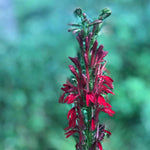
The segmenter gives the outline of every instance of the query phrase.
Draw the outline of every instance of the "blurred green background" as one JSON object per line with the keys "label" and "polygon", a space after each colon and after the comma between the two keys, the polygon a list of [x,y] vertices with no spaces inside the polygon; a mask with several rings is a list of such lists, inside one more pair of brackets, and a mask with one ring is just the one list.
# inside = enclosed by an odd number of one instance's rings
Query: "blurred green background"
{"label": "blurred green background", "polygon": [[67,32],[68,27],[68,23],[76,22],[73,12],[76,7],[80,7],[92,18],[96,18],[102,8],[109,7],[112,11],[112,15],[105,22],[99,39],[99,43],[104,45],[104,49],[109,51],[107,58],[107,67],[114,81],[114,87],[115,96],[110,96],[111,103],[116,113],[113,117],[105,116],[102,120],[106,125],[107,129],[112,131],[112,137],[103,141],[104,150],[149,150],[150,144],[150,67],[150,0],[56,0],[0,0],[0,150],[74,150],[75,143],[73,138],[65,139],[63,128],[67,127],[67,121],[66,116],[69,108],[67,105],[59,104],[58,100],[61,93],[60,87],[70,75],[68,67],[69,63],[68,56],[75,57],[78,46],[75,36]]}

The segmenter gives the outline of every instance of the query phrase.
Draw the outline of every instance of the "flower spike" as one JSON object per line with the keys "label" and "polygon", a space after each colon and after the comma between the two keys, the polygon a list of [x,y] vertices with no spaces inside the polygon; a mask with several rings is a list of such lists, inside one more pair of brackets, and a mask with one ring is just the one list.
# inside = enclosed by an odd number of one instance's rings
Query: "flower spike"
{"label": "flower spike", "polygon": [[104,19],[108,17],[112,12],[106,8],[102,10],[100,14],[96,20],[91,21],[87,16],[82,10],[81,8],[77,8],[74,12],[75,16],[79,18],[80,22],[79,24],[73,23],[68,25],[72,26],[68,31],[73,33],[77,35],[76,38],[79,44],[80,48],[78,52],[78,57],[69,57],[73,64],[74,65],[69,65],[69,69],[74,76],[68,80],[62,87],[63,94],[60,96],[59,103],[66,103],[70,105],[70,109],[67,115],[68,126],[64,129],[66,137],[67,138],[73,135],[77,142],[76,145],[76,150],[85,150],[83,149],[90,150],[103,150],[102,143],[105,136],[109,137],[111,134],[111,132],[105,129],[105,125],[101,123],[99,119],[99,115],[103,112],[109,115],[109,116],[113,116],[116,112],[112,110],[112,107],[108,99],[108,94],[114,95],[113,91],[113,79],[107,75],[106,62],[105,58],[108,53],[107,51],[104,51],[104,46],[98,44],[97,37],[101,29]]}

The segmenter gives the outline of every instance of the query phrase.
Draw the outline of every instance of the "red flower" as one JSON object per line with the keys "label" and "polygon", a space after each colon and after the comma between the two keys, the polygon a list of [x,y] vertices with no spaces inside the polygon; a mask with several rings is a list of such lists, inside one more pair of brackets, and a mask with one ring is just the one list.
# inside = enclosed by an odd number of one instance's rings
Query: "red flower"
{"label": "red flower", "polygon": [[88,54],[86,53],[85,52],[84,57],[85,64],[87,67],[89,62],[88,58]]}
{"label": "red flower", "polygon": [[77,57],[74,58],[70,57],[68,58],[75,64],[79,71],[80,77],[82,77],[82,71],[80,63]]}
{"label": "red flower", "polygon": [[74,67],[75,66],[69,65],[69,67],[71,71],[76,77],[78,80],[79,78],[78,73],[76,71]]}
{"label": "red flower", "polygon": [[103,129],[102,132],[103,130],[106,134],[107,133],[108,138],[111,134],[111,132],[107,130]]}
{"label": "red flower", "polygon": [[88,35],[85,39],[86,51],[90,50],[89,49],[89,39]]}
{"label": "red flower", "polygon": [[102,146],[100,142],[98,142],[98,146],[99,150],[103,150]]}
{"label": "red flower", "polygon": [[107,102],[106,104],[104,97],[100,95],[99,97],[98,95],[98,102],[102,107],[102,104],[105,108],[107,106]]}
{"label": "red flower", "polygon": [[74,134],[75,133],[79,131],[77,130],[71,130],[65,133],[66,137],[67,138]]}
{"label": "red flower", "polygon": [[91,57],[91,62],[90,66],[93,67],[95,60],[95,54],[98,43],[97,40],[96,40],[93,45],[91,52],[92,52]]}
{"label": "red flower", "polygon": [[90,100],[93,104],[95,101],[95,95],[93,93],[89,93],[87,94],[86,95],[86,103],[88,107],[90,103]]}
{"label": "red flower", "polygon": [[81,48],[83,47],[83,41],[81,35],[81,33],[79,33],[77,37],[76,37]]}
{"label": "red flower", "polygon": [[73,112],[68,112],[69,114],[68,113],[67,117],[69,120],[69,127],[68,127],[63,130],[68,130],[75,127],[76,126],[76,122],[78,117],[74,111],[75,110],[70,110]]}
{"label": "red flower", "polygon": [[101,50],[103,49],[103,45],[100,45],[98,49],[97,50],[95,61],[95,64],[97,64],[101,63],[103,59],[107,54],[109,52]]}
{"label": "red flower", "polygon": [[112,91],[105,86],[103,84],[102,89],[102,90],[105,94],[105,91],[107,93],[111,93],[109,94],[115,95]]}
{"label": "red flower", "polygon": [[63,86],[65,87],[61,88],[65,93],[76,92],[77,91],[77,87],[76,87],[68,81],[67,80],[66,84],[63,84]]}
{"label": "red flower", "polygon": [[115,114],[115,112],[110,108],[103,108],[100,110],[106,113],[110,116],[114,116],[112,115]]}
{"label": "red flower", "polygon": [[95,123],[95,121],[93,117],[91,120],[91,130],[94,131],[96,126]]}
{"label": "red flower", "polygon": [[67,115],[67,119],[69,120],[69,118],[75,118],[76,114],[75,107],[74,107],[70,109]]}
{"label": "red flower", "polygon": [[59,99],[59,103],[63,103],[64,98],[66,93],[63,93]]}
{"label": "red flower", "polygon": [[79,96],[75,94],[70,94],[65,98],[64,103],[68,102],[66,103],[69,104],[70,104],[74,102],[74,100]]}
{"label": "red flower", "polygon": [[113,79],[108,76],[101,75],[100,77],[101,77],[107,82],[112,83],[113,81]]}

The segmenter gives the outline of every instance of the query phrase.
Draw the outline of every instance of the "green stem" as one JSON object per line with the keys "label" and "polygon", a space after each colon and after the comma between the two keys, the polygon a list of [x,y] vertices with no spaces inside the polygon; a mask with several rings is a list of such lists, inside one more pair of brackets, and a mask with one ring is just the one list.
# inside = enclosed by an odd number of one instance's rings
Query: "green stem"
{"label": "green stem", "polygon": [[91,121],[90,123],[91,117],[91,107],[88,107],[87,110],[87,121],[88,119],[87,126],[87,134],[86,132],[87,140],[87,150],[89,150],[90,146],[91,147],[92,140],[91,137],[92,139],[90,128],[91,126],[90,125]]}

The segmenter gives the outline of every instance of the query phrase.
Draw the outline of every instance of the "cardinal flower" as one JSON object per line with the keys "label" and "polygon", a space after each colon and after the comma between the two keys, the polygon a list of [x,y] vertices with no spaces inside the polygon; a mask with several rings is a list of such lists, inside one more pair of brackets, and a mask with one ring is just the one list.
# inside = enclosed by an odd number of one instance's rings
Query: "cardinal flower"
{"label": "cardinal flower", "polygon": [[76,146],[76,150],[84,150],[82,149],[91,150],[97,150],[95,149],[103,150],[102,146],[102,142],[105,136],[109,137],[111,134],[111,132],[105,129],[105,125],[103,125],[101,120],[99,120],[99,116],[101,112],[110,115],[108,116],[112,116],[116,113],[112,109],[112,107],[108,99],[108,94],[114,95],[113,90],[113,79],[107,73],[105,56],[106,57],[109,52],[104,50],[104,46],[99,44],[97,40],[97,36],[100,32],[100,28],[105,18],[110,15],[110,9],[104,9],[97,19],[91,22],[82,11],[79,7],[74,13],[82,20],[79,24],[69,24],[73,27],[68,31],[72,31],[75,34],[77,34],[76,38],[79,44],[80,48],[77,57],[69,57],[71,63],[69,66],[70,72],[71,70],[72,75],[63,86],[62,88],[61,88],[63,92],[59,100],[60,103],[65,103],[70,105],[70,109],[67,115],[68,125],[65,129],[65,133],[66,137],[74,136],[77,142]]}

